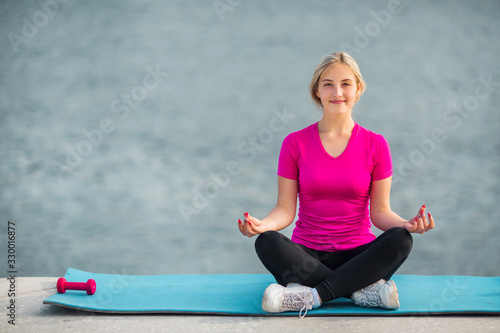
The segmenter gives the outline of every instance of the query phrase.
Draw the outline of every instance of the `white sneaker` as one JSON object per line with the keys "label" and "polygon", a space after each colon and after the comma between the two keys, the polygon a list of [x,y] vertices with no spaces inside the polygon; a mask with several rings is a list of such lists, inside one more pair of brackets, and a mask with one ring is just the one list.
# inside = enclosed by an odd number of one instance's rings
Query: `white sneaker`
{"label": "white sneaker", "polygon": [[[293,284],[289,287],[284,287],[278,284],[272,284],[267,287],[264,293],[262,301],[262,307],[264,311],[274,313],[288,311],[299,311],[299,315],[301,318],[305,316],[308,310],[312,309],[313,303],[314,303],[311,288],[297,284]],[[305,310],[304,314],[301,313]]]}
{"label": "white sneaker", "polygon": [[351,296],[351,298],[356,305],[364,307],[377,307],[389,309],[396,309],[400,307],[399,300],[398,292],[395,284],[392,280],[385,282],[384,280],[380,280],[375,283],[358,291],[354,292]]}

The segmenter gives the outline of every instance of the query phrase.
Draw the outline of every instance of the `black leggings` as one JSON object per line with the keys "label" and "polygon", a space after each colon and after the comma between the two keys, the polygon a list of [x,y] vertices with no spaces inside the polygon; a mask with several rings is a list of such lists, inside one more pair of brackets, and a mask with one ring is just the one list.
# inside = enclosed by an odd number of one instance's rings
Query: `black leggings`
{"label": "black leggings", "polygon": [[388,230],[371,242],[353,249],[345,251],[331,252],[318,251],[293,242],[287,237],[276,231],[268,231],[259,235],[255,243],[256,251],[263,264],[275,278],[278,283],[284,286],[291,282],[296,282],[316,289],[322,301],[326,302],[341,297],[349,297],[352,293],[369,285],[381,279],[389,280],[396,271],[406,259],[411,251],[413,240],[409,232],[400,226]]}

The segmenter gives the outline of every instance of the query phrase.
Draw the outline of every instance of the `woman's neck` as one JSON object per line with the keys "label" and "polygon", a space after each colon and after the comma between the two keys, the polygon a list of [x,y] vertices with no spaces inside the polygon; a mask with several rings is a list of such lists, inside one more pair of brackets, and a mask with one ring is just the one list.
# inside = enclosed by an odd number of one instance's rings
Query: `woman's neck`
{"label": "woman's neck", "polygon": [[333,135],[337,135],[350,134],[354,126],[354,122],[352,118],[350,113],[341,114],[333,115],[329,115],[324,113],[322,119],[318,123],[318,128],[319,132],[327,132]]}

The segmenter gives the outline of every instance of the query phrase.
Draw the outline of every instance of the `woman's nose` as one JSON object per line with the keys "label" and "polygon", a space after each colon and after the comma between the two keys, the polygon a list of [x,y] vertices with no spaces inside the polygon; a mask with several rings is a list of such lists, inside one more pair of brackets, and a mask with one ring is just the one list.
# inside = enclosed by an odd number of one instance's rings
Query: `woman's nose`
{"label": "woman's nose", "polygon": [[333,87],[333,96],[336,97],[340,97],[341,95],[341,89],[338,87]]}

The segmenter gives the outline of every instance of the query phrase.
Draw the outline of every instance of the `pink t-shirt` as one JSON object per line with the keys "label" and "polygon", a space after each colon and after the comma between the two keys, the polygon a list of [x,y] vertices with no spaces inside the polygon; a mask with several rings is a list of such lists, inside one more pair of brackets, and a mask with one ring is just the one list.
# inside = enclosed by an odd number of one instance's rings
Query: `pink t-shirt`
{"label": "pink t-shirt", "polygon": [[337,251],[348,250],[372,241],[375,237],[370,228],[369,208],[370,186],[372,181],[384,179],[392,175],[392,160],[388,143],[382,135],[371,132],[355,123],[349,142],[343,153],[335,158],[328,154],[321,143],[317,122],[302,130],[290,134],[284,139],[279,157],[278,176],[298,181],[299,213],[292,236],[292,241],[316,250],[327,251]]}

